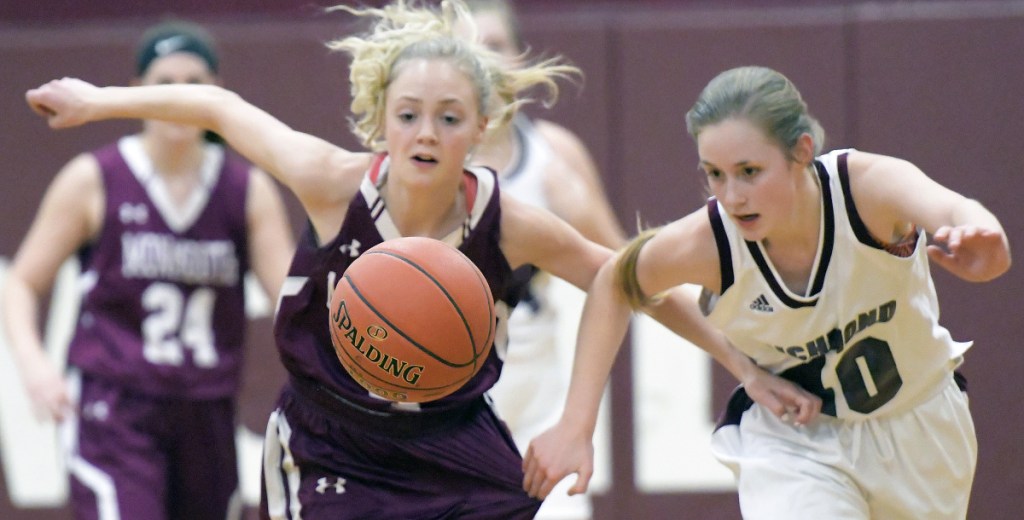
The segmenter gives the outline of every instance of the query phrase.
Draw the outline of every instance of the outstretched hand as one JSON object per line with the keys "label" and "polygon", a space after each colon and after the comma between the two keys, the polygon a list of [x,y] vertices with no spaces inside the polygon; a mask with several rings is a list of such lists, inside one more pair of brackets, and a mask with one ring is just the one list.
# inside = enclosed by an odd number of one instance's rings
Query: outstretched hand
{"label": "outstretched hand", "polygon": [[967,281],[982,282],[991,280],[1005,273],[1010,265],[1010,257],[1004,241],[1003,235],[1000,231],[978,226],[942,226],[933,235],[934,244],[927,246],[930,260],[955,275]]}
{"label": "outstretched hand", "polygon": [[763,370],[759,370],[754,379],[744,382],[744,388],[749,397],[760,406],[768,410],[782,420],[799,426],[806,425],[820,414],[822,402],[820,398],[790,381]]}
{"label": "outstretched hand", "polygon": [[86,99],[99,88],[85,81],[73,78],[64,78],[57,80],[53,80],[39,87],[26,92],[26,101],[32,110],[47,119],[50,127],[55,129],[72,127],[84,124],[89,121],[86,108]]}
{"label": "outstretched hand", "polygon": [[569,491],[569,496],[586,492],[593,470],[594,449],[591,437],[573,432],[572,428],[567,427],[560,422],[531,441],[523,461],[523,468],[525,475],[523,486],[525,491],[532,497],[543,500],[561,480],[573,472],[577,474],[576,481]]}

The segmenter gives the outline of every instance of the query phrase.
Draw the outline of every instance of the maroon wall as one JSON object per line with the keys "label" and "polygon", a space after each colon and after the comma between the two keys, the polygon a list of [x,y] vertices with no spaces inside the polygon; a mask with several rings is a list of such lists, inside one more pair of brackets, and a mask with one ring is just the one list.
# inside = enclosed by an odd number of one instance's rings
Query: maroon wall
{"label": "maroon wall", "polygon": [[[582,89],[567,87],[558,106],[545,115],[579,131],[601,165],[611,198],[623,222],[631,229],[638,213],[647,224],[659,224],[692,210],[704,198],[694,147],[686,135],[683,116],[704,84],[717,72],[741,64],[766,64],[793,78],[828,132],[828,147],[854,147],[909,158],[942,183],[982,201],[1001,217],[1015,247],[1024,235],[1024,222],[1015,211],[1021,180],[1022,93],[1024,89],[1024,2],[778,2],[767,8],[756,2],[732,1],[725,6],[694,1],[617,4],[564,1],[522,3],[525,37],[538,50],[560,51],[583,68],[587,76]],[[131,44],[158,8],[151,6],[127,19],[114,18],[116,10],[93,16],[79,6],[103,2],[68,2],[64,8],[80,9],[75,22],[21,11],[6,2],[0,9],[0,113],[2,117],[0,186],[0,256],[11,258],[53,173],[73,155],[136,127],[132,122],[100,123],[85,129],[52,132],[24,106],[23,91],[53,77],[76,76],[101,84],[124,84],[131,71]],[[1020,334],[1024,274],[1018,266],[997,283],[974,286],[936,272],[944,321],[956,338],[976,340],[965,365],[981,449],[970,518],[1015,518],[1024,505],[1024,449],[1024,413],[1014,381],[1024,370],[1024,355],[1014,342]],[[347,100],[344,58],[326,52],[320,42],[345,29],[344,18],[315,15],[310,3],[281,1],[239,17],[194,6],[185,13],[201,13],[224,45],[223,75],[228,85],[293,126],[347,146],[355,145],[344,124]],[[615,474],[612,490],[598,499],[597,519],[676,518],[681,510],[701,519],[738,518],[735,494],[641,494],[633,488],[633,428],[629,357],[624,355],[616,368],[613,389],[613,450]],[[259,432],[282,373],[271,345],[261,344],[250,368],[242,419]],[[0,519],[67,519],[64,510],[13,511],[0,483]],[[734,382],[719,373],[715,389],[718,402]]]}

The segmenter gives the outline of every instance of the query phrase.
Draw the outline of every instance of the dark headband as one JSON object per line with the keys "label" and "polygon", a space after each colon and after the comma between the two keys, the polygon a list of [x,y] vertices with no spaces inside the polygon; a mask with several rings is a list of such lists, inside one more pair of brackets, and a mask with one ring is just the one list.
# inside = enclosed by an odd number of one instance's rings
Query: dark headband
{"label": "dark headband", "polygon": [[155,59],[175,53],[182,52],[190,53],[199,57],[204,60],[212,72],[217,73],[218,67],[218,59],[216,53],[211,44],[198,36],[182,30],[168,30],[154,35],[140,45],[137,55],[137,75],[141,77]]}

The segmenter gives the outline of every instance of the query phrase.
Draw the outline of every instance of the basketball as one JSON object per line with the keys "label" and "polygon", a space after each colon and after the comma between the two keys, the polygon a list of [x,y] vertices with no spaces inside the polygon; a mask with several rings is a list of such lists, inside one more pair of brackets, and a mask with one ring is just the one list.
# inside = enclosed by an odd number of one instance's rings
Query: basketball
{"label": "basketball", "polygon": [[426,402],[442,398],[456,391],[476,374],[490,352],[495,332],[494,301],[486,279],[469,258],[455,248],[441,241],[420,237],[404,237],[383,242],[367,250],[348,267],[333,292],[330,305],[330,328],[332,342],[339,361],[349,374],[366,389],[388,400],[404,402]]}

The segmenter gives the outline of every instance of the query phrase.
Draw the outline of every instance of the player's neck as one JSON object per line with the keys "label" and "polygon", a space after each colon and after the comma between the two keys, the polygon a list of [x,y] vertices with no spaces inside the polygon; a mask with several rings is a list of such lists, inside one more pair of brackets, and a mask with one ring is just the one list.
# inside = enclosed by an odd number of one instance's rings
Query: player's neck
{"label": "player's neck", "polygon": [[155,173],[165,178],[194,177],[198,175],[205,157],[205,148],[201,141],[183,142],[171,142],[159,140],[143,133],[142,138],[143,147],[153,166]]}
{"label": "player's neck", "polygon": [[460,187],[454,194],[446,193],[435,196],[429,196],[415,189],[411,190],[394,182],[388,182],[382,188],[381,193],[386,203],[392,220],[402,236],[421,236],[441,239],[460,227],[467,216],[467,207],[463,184],[460,179]]}
{"label": "player's neck", "polygon": [[169,143],[162,141],[158,141],[144,134],[142,139],[143,147],[151,162],[152,167],[157,178],[161,180],[174,205],[180,208],[188,204],[196,190],[200,189],[202,182],[201,175],[202,165],[205,158],[205,148],[201,142],[185,143]]}

